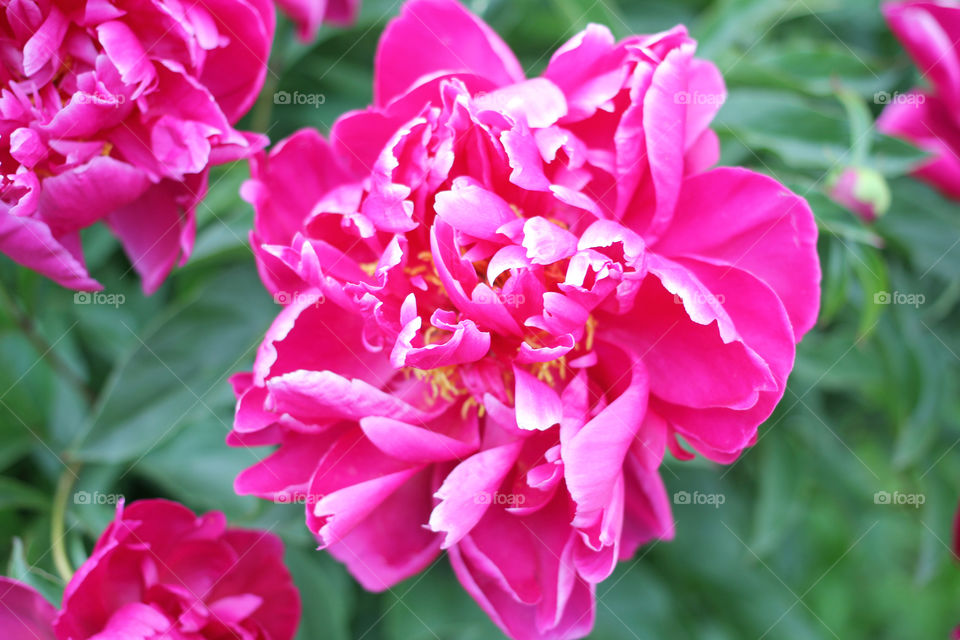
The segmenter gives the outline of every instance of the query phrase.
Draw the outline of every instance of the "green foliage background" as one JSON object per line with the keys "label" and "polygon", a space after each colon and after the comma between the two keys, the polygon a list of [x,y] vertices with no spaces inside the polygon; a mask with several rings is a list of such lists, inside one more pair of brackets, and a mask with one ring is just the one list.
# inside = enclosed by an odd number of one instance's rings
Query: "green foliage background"
{"label": "green foliage background", "polygon": [[[945,638],[960,618],[960,574],[949,554],[951,521],[960,491],[960,406],[957,371],[960,348],[960,207],[902,174],[922,155],[907,145],[872,132],[877,91],[905,91],[918,82],[916,71],[883,22],[875,0],[475,0],[466,3],[506,38],[532,76],[541,70],[556,47],[591,21],[608,24],[618,36],[657,31],[683,21],[700,41],[700,55],[718,63],[731,93],[715,124],[723,142],[723,164],[746,165],[776,177],[810,199],[819,222],[824,273],[823,312],[819,325],[803,342],[787,394],[752,450],[728,469],[699,461],[668,464],[663,471],[668,490],[724,494],[722,506],[675,505],[677,540],[649,546],[600,587],[595,637],[602,639],[853,639]],[[56,601],[62,588],[52,559],[51,520],[57,483],[74,472],[94,505],[66,499],[65,550],[76,567],[113,512],[93,494],[175,498],[198,510],[223,509],[235,525],[265,527],[282,535],[305,603],[301,640],[405,640],[493,638],[500,635],[459,587],[443,558],[425,573],[383,594],[366,594],[327,555],[314,551],[300,508],[234,496],[231,480],[239,470],[255,462],[255,453],[223,446],[233,415],[228,375],[250,367],[259,340],[278,309],[259,283],[247,241],[253,211],[236,195],[247,169],[241,164],[213,172],[209,197],[200,209],[196,253],[154,296],[145,298],[117,244],[102,228],[86,233],[90,269],[124,305],[75,305],[74,294],[2,259],[0,278],[0,556],[9,560],[7,574],[35,584]],[[300,43],[282,26],[265,95],[244,125],[268,132],[275,141],[305,125],[327,130],[338,114],[371,101],[372,61],[379,33],[400,2],[365,0],[361,22],[348,31],[325,28],[314,45]],[[839,168],[855,163],[881,171],[893,189],[893,207],[872,227],[824,197],[825,183]],[[320,107],[272,104],[277,89],[324,94]],[[922,494],[923,506],[875,504],[877,491]],[[876,305],[876,292],[923,294],[924,305]]]}

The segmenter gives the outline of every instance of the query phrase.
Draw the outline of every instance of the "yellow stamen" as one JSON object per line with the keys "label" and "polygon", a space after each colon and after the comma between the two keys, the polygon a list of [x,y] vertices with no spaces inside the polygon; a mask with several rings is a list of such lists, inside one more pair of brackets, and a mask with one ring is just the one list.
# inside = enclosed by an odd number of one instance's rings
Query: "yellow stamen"
{"label": "yellow stamen", "polygon": [[593,350],[596,327],[597,327],[597,322],[593,315],[590,315],[585,324],[586,339],[585,340],[585,347],[588,352]]}
{"label": "yellow stamen", "polygon": [[417,379],[425,381],[429,384],[431,393],[431,400],[442,398],[447,401],[451,401],[467,392],[465,388],[459,385],[459,377],[456,365],[427,370],[413,369],[413,374]]}
{"label": "yellow stamen", "polygon": [[482,418],[485,414],[485,406],[480,403],[475,397],[472,396],[465,400],[461,407],[461,418],[466,420],[469,414],[470,409],[475,406],[477,407],[477,417]]}

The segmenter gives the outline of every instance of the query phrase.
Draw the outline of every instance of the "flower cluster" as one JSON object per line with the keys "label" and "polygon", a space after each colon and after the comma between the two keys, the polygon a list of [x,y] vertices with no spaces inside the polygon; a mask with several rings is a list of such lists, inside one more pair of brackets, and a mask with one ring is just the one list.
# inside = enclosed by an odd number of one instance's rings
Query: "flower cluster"
{"label": "flower cluster", "polygon": [[906,2],[891,2],[883,5],[883,11],[892,30],[905,47],[931,85],[929,89],[916,88],[903,100],[896,101],[887,106],[876,123],[882,132],[906,138],[934,156],[917,169],[916,176],[935,186],[946,195],[954,199],[960,199],[960,45],[960,3],[955,0],[910,0]]}
{"label": "flower cluster", "polygon": [[266,145],[264,136],[240,133],[231,126],[248,110],[262,86],[274,28],[273,6],[265,0],[206,0],[186,4],[177,0],[115,1],[26,0],[3,3],[0,22],[0,252],[66,287],[88,291],[101,288],[85,268],[80,230],[103,220],[122,242],[148,293],[157,289],[176,262],[185,260],[192,250],[195,209],[205,193],[209,166],[248,156]]}
{"label": "flower cluster", "polygon": [[174,640],[220,640],[228,637],[249,640],[292,640],[300,617],[300,597],[282,560],[283,547],[278,537],[263,531],[227,529],[223,514],[215,511],[199,517],[179,504],[158,500],[119,505],[116,520],[104,531],[91,556],[67,585],[59,613],[31,587],[0,577],[0,635],[7,640],[95,640],[142,638],[167,638]]}
{"label": "flower cluster", "polygon": [[[798,342],[817,317],[820,279],[814,219],[805,201],[771,178],[738,168],[708,168],[718,160],[718,140],[709,126],[726,93],[716,67],[694,56],[695,43],[683,28],[616,41],[605,27],[592,25],[558,49],[542,76],[528,80],[513,54],[491,29],[453,0],[412,0],[386,28],[377,55],[373,106],[338,119],[328,141],[313,130],[300,131],[255,160],[244,194],[257,211],[252,241],[263,281],[271,293],[288,301],[259,349],[253,371],[233,378],[239,404],[229,442],[236,446],[280,445],[274,453],[237,477],[238,493],[307,504],[307,526],[367,589],[381,590],[419,571],[445,549],[463,586],[506,633],[518,639],[583,637],[592,626],[595,586],[647,541],[673,536],[673,521],[658,469],[665,454],[730,462],[757,439],[757,431],[783,395]],[[679,96],[716,96],[711,100],[679,100]]]}
{"label": "flower cluster", "polygon": [[360,9],[360,0],[277,0],[278,7],[297,25],[299,37],[305,41],[311,41],[316,35],[321,23],[327,22],[340,25],[348,25],[354,22]]}

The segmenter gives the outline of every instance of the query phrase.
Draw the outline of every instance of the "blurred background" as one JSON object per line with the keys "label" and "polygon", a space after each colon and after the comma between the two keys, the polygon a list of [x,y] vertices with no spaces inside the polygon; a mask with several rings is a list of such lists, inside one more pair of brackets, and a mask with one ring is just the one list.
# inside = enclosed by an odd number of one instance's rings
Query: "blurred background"
{"label": "blurred background", "polygon": [[[510,43],[530,76],[541,72],[555,48],[590,22],[606,23],[618,37],[686,24],[700,43],[699,55],[716,62],[726,78],[730,94],[714,125],[722,140],[722,164],[744,165],[776,177],[810,200],[820,225],[824,284],[821,322],[799,347],[797,365],[780,408],[761,429],[759,443],[732,466],[669,462],[661,473],[674,500],[677,540],[648,546],[600,587],[595,639],[853,639],[945,638],[960,619],[960,572],[950,554],[952,520],[960,489],[960,396],[957,375],[960,346],[960,208],[904,174],[922,155],[907,144],[873,133],[873,121],[891,95],[917,85],[918,73],[890,33],[874,0],[475,0],[465,2]],[[35,585],[57,601],[63,585],[55,575],[50,520],[64,515],[65,551],[76,567],[113,514],[116,498],[172,497],[197,510],[223,509],[234,524],[272,529],[287,540],[289,561],[305,601],[301,640],[476,639],[502,637],[460,587],[443,558],[427,571],[383,594],[366,594],[329,556],[318,552],[303,523],[303,506],[275,505],[233,495],[232,480],[257,454],[224,446],[234,410],[227,377],[250,367],[256,347],[279,308],[259,283],[247,241],[253,210],[236,195],[248,171],[242,164],[213,171],[209,196],[200,208],[195,256],[148,299],[115,240],[98,227],[86,232],[89,266],[110,296],[96,300],[64,290],[0,257],[0,556],[7,574]],[[260,102],[240,126],[267,132],[274,142],[306,125],[327,131],[338,115],[371,102],[372,62],[379,33],[401,5],[397,0],[365,0],[360,22],[348,31],[325,27],[316,43],[301,44],[281,22],[271,75]],[[885,216],[871,225],[826,197],[830,182],[849,165],[873,169],[887,182],[893,199]],[[275,104],[281,91],[323,94],[322,104]],[[62,479],[80,476],[73,490]]]}

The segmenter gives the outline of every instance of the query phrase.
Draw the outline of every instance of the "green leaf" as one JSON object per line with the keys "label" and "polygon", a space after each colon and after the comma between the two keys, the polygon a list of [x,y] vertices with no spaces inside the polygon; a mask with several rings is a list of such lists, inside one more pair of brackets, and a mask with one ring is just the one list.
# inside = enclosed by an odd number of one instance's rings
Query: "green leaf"
{"label": "green leaf", "polygon": [[0,476],[0,511],[10,509],[30,509],[42,512],[48,508],[50,500],[46,493],[17,479]]}
{"label": "green leaf", "polygon": [[313,640],[319,638],[334,640],[348,640],[352,637],[349,625],[354,605],[354,594],[357,587],[344,568],[324,552],[293,547],[287,549],[286,560],[299,590],[304,606],[297,640]]}
{"label": "green leaf", "polygon": [[268,300],[251,264],[225,270],[196,288],[187,299],[141,335],[121,321],[115,330],[121,334],[134,334],[135,346],[116,366],[88,424],[71,451],[71,456],[84,461],[118,462],[134,459],[158,446],[189,423],[202,419],[215,419],[227,429],[232,419],[233,398],[226,380],[230,375],[249,366],[264,331],[279,308]]}
{"label": "green leaf", "polygon": [[168,440],[148,453],[131,469],[136,475],[149,479],[171,496],[201,511],[212,510],[224,511],[231,520],[249,516],[258,508],[258,499],[248,496],[238,496],[233,489],[233,480],[240,471],[257,463],[270,450],[227,447],[224,441],[229,429],[215,417],[201,414],[197,419],[187,422],[177,436]]}
{"label": "green leaf", "polygon": [[62,599],[63,586],[59,579],[52,575],[45,572],[28,562],[23,543],[19,538],[14,538],[13,543],[13,549],[7,569],[7,576],[32,587],[58,609]]}
{"label": "green leaf", "polygon": [[[721,136],[732,138],[740,143],[775,154],[784,164],[795,169],[830,171],[849,165],[855,160],[851,150],[849,126],[842,112],[836,104],[810,100],[785,92],[754,89],[732,89],[726,102],[717,117],[715,128]],[[878,134],[871,134],[876,136],[872,146],[873,151],[866,164],[886,175],[900,175],[908,171],[926,155],[905,142]]]}

